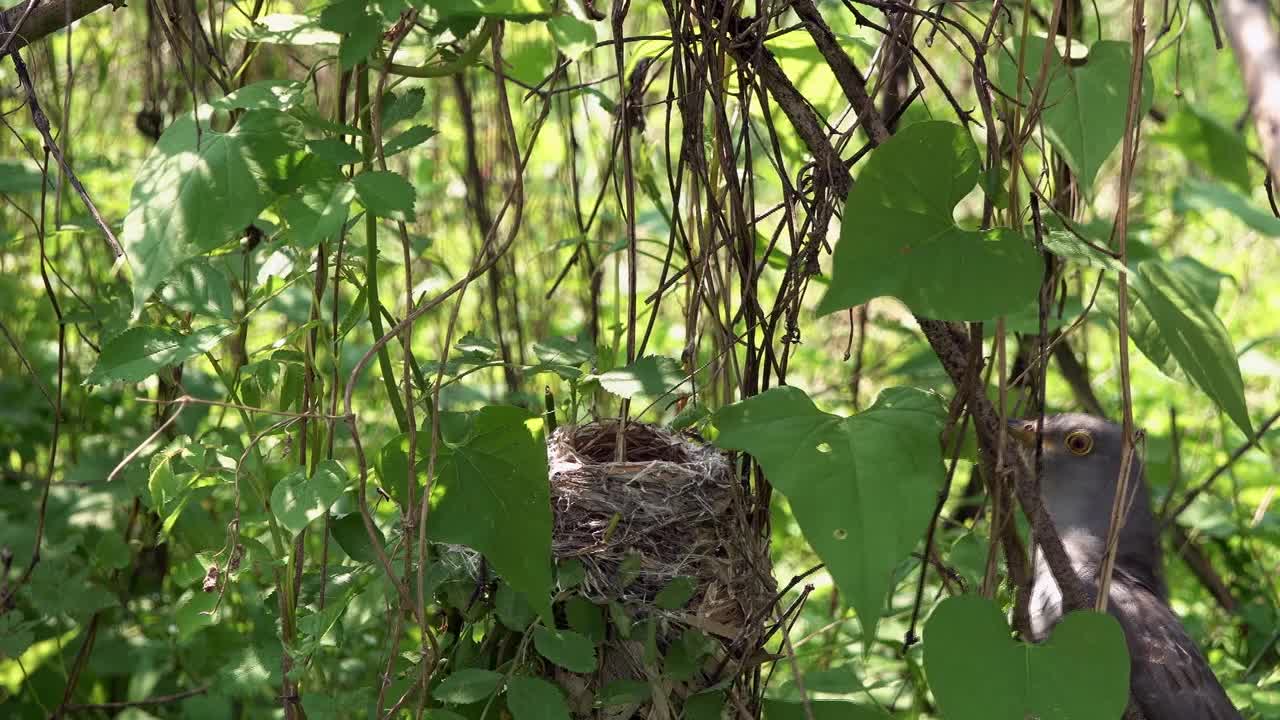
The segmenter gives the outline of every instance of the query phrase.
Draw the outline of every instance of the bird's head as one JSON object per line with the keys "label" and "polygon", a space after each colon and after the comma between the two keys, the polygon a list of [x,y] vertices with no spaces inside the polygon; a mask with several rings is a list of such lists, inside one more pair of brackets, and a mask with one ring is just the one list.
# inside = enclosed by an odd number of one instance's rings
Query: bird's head
{"label": "bird's head", "polygon": [[[1105,539],[1109,526],[1110,514],[1120,475],[1124,450],[1122,427],[1101,418],[1084,414],[1071,413],[1044,417],[1043,428],[1043,470],[1041,478],[1041,496],[1060,534],[1095,541]],[[1148,494],[1139,457],[1135,456],[1131,463],[1128,487],[1132,500],[1121,538],[1121,545],[1150,545],[1154,536]],[[1028,459],[1034,462],[1037,424],[1035,418],[1009,421],[1009,434],[1021,444]]]}

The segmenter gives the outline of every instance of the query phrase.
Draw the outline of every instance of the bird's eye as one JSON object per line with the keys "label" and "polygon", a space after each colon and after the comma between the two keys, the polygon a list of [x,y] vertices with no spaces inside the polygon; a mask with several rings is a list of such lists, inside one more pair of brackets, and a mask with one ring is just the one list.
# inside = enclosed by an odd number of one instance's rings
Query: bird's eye
{"label": "bird's eye", "polygon": [[1066,437],[1065,442],[1067,448],[1074,454],[1078,456],[1084,456],[1090,453],[1093,448],[1093,438],[1088,432],[1081,430],[1071,431]]}

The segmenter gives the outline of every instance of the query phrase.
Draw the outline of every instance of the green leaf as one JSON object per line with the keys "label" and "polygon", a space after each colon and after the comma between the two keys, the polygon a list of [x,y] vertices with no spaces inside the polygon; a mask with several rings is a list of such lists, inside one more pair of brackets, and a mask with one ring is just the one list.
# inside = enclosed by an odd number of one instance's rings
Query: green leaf
{"label": "green leaf", "polygon": [[231,34],[236,39],[251,42],[304,46],[313,45],[337,45],[340,41],[340,36],[336,33],[322,29],[318,18],[306,15],[278,13],[260,17],[249,27],[236,28]]}
{"label": "green leaf", "polygon": [[[1231,339],[1221,321],[1192,285],[1163,263],[1156,261],[1147,261],[1139,264],[1137,274],[1130,278],[1129,285],[1152,320],[1152,325],[1145,327],[1137,323],[1130,335],[1145,355],[1150,349],[1153,362],[1159,365],[1160,349],[1165,348],[1195,385],[1207,394],[1247,436],[1252,435],[1252,428],[1244,396],[1243,381]],[[1158,337],[1159,345],[1152,346]]]}
{"label": "green leaf", "polygon": [[206,260],[198,258],[181,267],[165,284],[161,291],[161,296],[167,306],[180,313],[188,313],[230,321],[234,320],[235,306],[230,283],[225,273]]}
{"label": "green leaf", "polygon": [[426,5],[435,9],[440,19],[454,21],[473,18],[498,18],[524,22],[550,17],[550,9],[546,0],[425,0]]}
{"label": "green leaf", "polygon": [[373,214],[395,220],[408,221],[413,220],[415,193],[413,187],[399,174],[389,171],[366,171],[355,177],[353,183],[362,204]]}
{"label": "green leaf", "polygon": [[596,697],[596,702],[599,706],[606,707],[645,702],[651,697],[651,689],[649,684],[641,681],[623,678],[612,681],[605,685]]}
{"label": "green leaf", "polygon": [[35,621],[23,621],[21,611],[11,610],[4,615],[0,616],[0,659],[13,658],[18,658],[24,653],[34,640],[32,629],[35,625]]}
{"label": "green leaf", "polygon": [[515,720],[568,720],[570,716],[568,707],[563,694],[558,687],[544,680],[530,677],[517,676],[511,678],[507,686],[508,706]]}
{"label": "green leaf", "polygon": [[347,219],[350,205],[355,196],[355,189],[350,182],[322,182],[304,187],[286,197],[280,205],[280,215],[287,225],[294,245],[303,248],[314,248],[324,240],[338,235]]}
{"label": "green leaf", "polygon": [[580,20],[570,15],[558,15],[547,22],[547,26],[559,50],[568,58],[575,61],[593,48],[597,40],[596,28],[593,24]]}
{"label": "green leaf", "polygon": [[341,166],[359,163],[362,159],[361,153],[350,144],[338,138],[325,138],[307,142],[307,151],[336,166]]}
{"label": "green leaf", "polygon": [[578,595],[574,595],[564,602],[565,617],[570,627],[575,631],[589,638],[593,643],[600,644],[606,639],[607,631],[603,608]]}
{"label": "green leaf", "polygon": [[281,110],[289,110],[302,102],[305,98],[306,86],[297,81],[275,80],[264,80],[238,89],[217,100],[210,102],[213,107],[225,110],[237,109],[254,110],[266,109]]}
{"label": "green leaf", "polygon": [[[24,162],[5,160],[0,160],[0,194],[39,193],[41,189],[42,174],[39,169]],[[51,177],[47,184],[49,190],[53,190],[55,186]]]}
{"label": "green leaf", "polygon": [[684,682],[693,678],[702,665],[702,661],[712,649],[709,639],[702,632],[688,627],[681,635],[679,639],[668,647],[663,660],[663,668],[667,677],[677,682]]}
{"label": "green leaf", "polygon": [[1188,177],[1181,178],[1174,192],[1174,211],[1183,214],[1191,212],[1203,214],[1216,210],[1224,210],[1234,215],[1252,229],[1267,236],[1280,236],[1280,219],[1256,206],[1251,199],[1223,184]]}
{"label": "green leaf", "polygon": [[807,540],[824,562],[844,597],[856,610],[866,637],[873,637],[896,566],[923,537],[944,475],[939,438],[945,414],[937,397],[907,387],[886,389],[870,409],[846,419],[819,411],[802,390],[783,386],[721,409],[716,418],[717,446],[749,452],[760,464],[773,486],[787,497],[797,521]]}
{"label": "green leaf", "polygon": [[469,668],[462,668],[445,677],[432,693],[432,696],[438,700],[451,704],[469,704],[484,700],[496,692],[503,679],[503,675],[488,670]]}
{"label": "green leaf", "polygon": [[428,125],[414,125],[387,142],[384,147],[384,153],[387,158],[399,153],[417,146],[429,140],[439,133],[434,128]]}
{"label": "green leaf", "polygon": [[425,90],[419,87],[409,89],[399,96],[390,90],[384,95],[382,105],[382,126],[384,131],[392,127],[399,122],[413,117],[422,109],[425,99]]}
{"label": "green leaf", "polygon": [[536,614],[530,604],[521,593],[517,592],[508,583],[501,583],[498,588],[495,599],[495,611],[500,621],[509,629],[523,633],[536,618]]}
{"label": "green leaf", "polygon": [[942,715],[950,720],[1022,720],[1028,716],[1048,720],[1095,720],[1099,718],[1118,718],[1124,713],[1129,693],[1129,661],[1123,632],[1118,622],[1109,615],[1081,610],[1067,614],[1046,642],[1036,646],[1015,642],[1002,613],[991,601],[974,595],[947,598],[933,613],[924,630],[924,665]]}
{"label": "green leaf", "polygon": [[695,594],[696,588],[695,580],[686,576],[679,576],[672,579],[656,596],[653,602],[659,608],[667,610],[677,610],[683,608]]}
{"label": "green leaf", "polygon": [[569,630],[556,630],[541,625],[534,628],[534,644],[539,654],[555,664],[572,672],[581,673],[593,672],[597,665],[594,644],[587,637]]}
{"label": "green leaf", "polygon": [[178,364],[210,350],[235,329],[234,324],[214,324],[184,335],[168,328],[156,326],[138,326],[127,330],[104,345],[97,362],[85,381],[85,385],[99,385],[117,382],[140,382],[165,367]]}
{"label": "green leaf", "polygon": [[295,535],[316,519],[324,515],[346,489],[347,476],[344,468],[337,461],[327,460],[320,464],[313,476],[308,479],[302,469],[295,470],[277,483],[271,494],[271,508],[279,523],[291,533]]}
{"label": "green leaf", "polygon": [[722,718],[725,702],[725,692],[712,690],[698,693],[687,698],[684,707],[683,720],[718,720]]}
{"label": "green leaf", "polygon": [[[878,708],[864,706],[844,701],[810,699],[807,710],[804,703],[770,699],[763,701],[764,716],[765,720],[886,720],[891,717],[888,713]],[[953,720],[949,715],[946,720]]]}
{"label": "green leaf", "polygon": [[[1083,63],[1073,60],[1071,64],[1065,64],[1055,45],[1049,47],[1048,85],[1045,91],[1041,121],[1050,142],[1071,168],[1086,194],[1092,195],[1094,181],[1100,168],[1122,139],[1128,105],[1131,54],[1128,42],[1100,41],[1092,45]],[[1020,95],[1017,83],[1017,49],[1000,51],[998,62],[998,85],[1008,96],[1021,98],[1024,103],[1029,101],[1038,82],[1046,45],[1044,37],[1029,37],[1025,46],[1024,67],[1025,72]],[[1150,67],[1144,72],[1140,113],[1145,114],[1151,107],[1153,92]]]}
{"label": "green leaf", "polygon": [[1251,188],[1248,150],[1243,135],[1192,105],[1186,104],[1183,108],[1169,118],[1159,133],[1153,134],[1153,139],[1178,148],[1188,160],[1213,173],[1216,177],[1233,185],[1242,192],[1248,194]]}
{"label": "green leaf", "polygon": [[[552,515],[549,492],[545,441],[542,436],[540,419],[524,410],[508,406],[488,406],[471,414],[451,413],[441,414],[443,441],[438,451],[436,488],[442,495],[433,507],[427,534],[433,541],[466,545],[482,553],[497,571],[512,587],[524,594],[532,606],[546,617],[550,617]],[[466,434],[448,430],[450,425],[466,425]]]}
{"label": "green leaf", "polygon": [[666,394],[687,394],[690,390],[684,373],[674,359],[658,356],[645,356],[620,369],[611,370],[602,374],[588,377],[596,379],[604,390],[620,397],[630,399],[641,395],[652,398],[660,397]]}
{"label": "green leaf", "polygon": [[275,110],[249,110],[229,132],[219,132],[210,126],[212,109],[205,105],[199,112],[199,125],[190,113],[174,122],[164,133],[137,173],[121,239],[133,268],[134,314],[136,318],[153,291],[182,263],[227,243],[239,234],[267,207],[281,190],[291,168],[290,155],[302,147],[302,125],[297,119]]}
{"label": "green leaf", "polygon": [[[358,512],[353,512],[342,517],[331,519],[329,526],[330,532],[337,543],[350,558],[360,563],[372,563],[377,560],[377,556],[361,516]],[[385,541],[380,530],[375,526],[379,543],[385,546]]]}
{"label": "green leaf", "polygon": [[859,305],[877,296],[894,296],[908,305],[915,313],[944,320],[979,321],[1020,308],[1037,293],[1042,273],[1042,262],[1026,238],[1010,230],[971,231],[959,228],[952,217],[954,207],[976,184],[980,164],[977,151],[966,130],[949,122],[931,121],[910,125],[872,152],[847,199],[840,240],[834,251],[832,281],[818,308],[820,315]]}

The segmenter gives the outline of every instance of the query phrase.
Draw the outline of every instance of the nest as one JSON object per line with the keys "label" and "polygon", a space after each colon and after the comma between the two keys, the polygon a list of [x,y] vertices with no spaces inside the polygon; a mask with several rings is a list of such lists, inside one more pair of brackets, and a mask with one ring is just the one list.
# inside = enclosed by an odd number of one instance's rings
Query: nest
{"label": "nest", "polygon": [[[716,449],[664,428],[629,422],[625,432],[625,460],[617,462],[618,421],[606,420],[581,426],[562,427],[553,434],[549,448],[550,492],[555,518],[552,551],[559,562],[577,558],[585,569],[585,578],[576,591],[596,604],[621,603],[632,618],[657,621],[660,647],[691,627],[718,641],[714,658],[707,664],[719,669],[701,676],[717,682],[742,669],[761,641],[763,624],[776,591],[769,564],[766,536],[749,523],[743,489],[729,461]],[[603,663],[608,677],[590,679],[595,683],[624,677],[654,682],[652,668],[646,669],[635,640],[617,642]],[[653,603],[659,593],[679,577],[693,580],[693,597],[681,609],[661,609]],[[661,717],[675,711],[681,697],[701,689],[692,681],[663,700],[653,699],[656,711],[626,713]]]}

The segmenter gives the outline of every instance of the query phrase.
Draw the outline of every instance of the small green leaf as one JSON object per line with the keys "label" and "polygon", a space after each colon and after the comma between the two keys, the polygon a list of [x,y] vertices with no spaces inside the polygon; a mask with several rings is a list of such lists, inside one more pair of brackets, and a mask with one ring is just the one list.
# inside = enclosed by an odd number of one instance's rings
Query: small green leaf
{"label": "small green leaf", "polygon": [[607,631],[603,608],[580,596],[575,595],[567,599],[564,604],[565,617],[570,627],[575,631],[589,638],[593,643],[600,644],[605,640]]}
{"label": "small green leaf", "polygon": [[336,166],[341,166],[359,163],[362,159],[362,155],[355,147],[339,138],[334,137],[308,141],[307,151]]}
{"label": "small green leaf", "polygon": [[302,469],[295,470],[277,483],[271,494],[271,509],[282,526],[295,535],[316,519],[324,515],[346,489],[347,476],[344,468],[337,461],[327,460],[321,463],[312,477],[308,479]]}
{"label": "small green leaf", "polygon": [[1242,134],[1227,126],[1209,114],[1188,103],[1170,117],[1153,139],[1178,148],[1188,160],[1211,172],[1220,179],[1230,183],[1246,195],[1251,189],[1248,149]]}
{"label": "small green leaf", "polygon": [[951,720],[1022,720],[1030,716],[1060,720],[1094,720],[1098,718],[1119,718],[1124,712],[1129,696],[1129,661],[1124,635],[1118,621],[1106,614],[1078,610],[1066,615],[1047,641],[1037,646],[1014,642],[1001,610],[991,601],[974,595],[949,597],[933,612],[924,629],[924,666],[943,716]]}
{"label": "small green leaf", "polygon": [[479,702],[486,699],[498,690],[504,675],[488,670],[469,668],[462,668],[445,677],[432,693],[433,697],[445,703],[462,705]]}
{"label": "small green leaf", "polygon": [[823,315],[865,303],[876,296],[894,296],[908,305],[915,313],[944,320],[979,321],[1015,310],[1037,296],[1043,264],[1027,239],[1010,229],[977,231],[961,229],[952,217],[955,206],[976,186],[980,165],[977,149],[965,128],[947,122],[929,121],[908,126],[872,152],[847,199],[840,239],[834,251],[832,281],[817,310]]}
{"label": "small green leaf", "polygon": [[944,476],[939,438],[945,414],[937,397],[907,387],[886,389],[870,409],[845,419],[819,411],[801,389],[781,386],[721,409],[716,418],[719,447],[749,452],[760,464],[773,486],[786,496],[803,534],[825,564],[844,597],[856,610],[865,635],[872,638],[893,579],[893,570],[922,538]]}
{"label": "small green leaf", "polygon": [[415,125],[388,141],[384,146],[384,155],[389,157],[422,144],[438,134],[434,127],[426,125]]}
{"label": "small green leaf", "polygon": [[615,369],[593,377],[598,380],[603,389],[622,398],[631,399],[641,395],[654,398],[667,394],[689,394],[689,385],[677,362],[671,358],[656,356],[645,356],[620,369]]}
{"label": "small green leaf", "polygon": [[530,677],[517,676],[511,678],[507,686],[508,706],[515,720],[568,720],[570,716],[568,707],[563,694],[558,687],[544,680]]}
{"label": "small green leaf", "polygon": [[353,183],[357,194],[365,208],[376,215],[406,222],[412,220],[414,212],[415,193],[412,185],[399,174],[388,171],[366,171],[355,177]]}
{"label": "small green leaf", "polygon": [[547,22],[547,26],[559,50],[568,58],[575,61],[593,48],[597,40],[596,30],[593,24],[580,20],[570,15],[558,15]]}
{"label": "small green leaf", "polygon": [[162,368],[180,363],[210,350],[234,330],[235,326],[228,324],[215,324],[197,330],[188,335],[183,335],[167,328],[155,326],[140,326],[129,329],[109,342],[104,346],[96,364],[85,381],[85,385],[99,385],[117,382],[139,382],[154,374]]}
{"label": "small green leaf", "polygon": [[688,628],[681,634],[680,638],[668,648],[664,657],[664,670],[667,677],[678,682],[684,682],[693,678],[701,667],[703,659],[708,655],[712,648],[710,641],[703,633],[692,628]]}
{"label": "small green leaf", "polygon": [[539,654],[559,666],[576,673],[588,673],[594,671],[597,665],[594,645],[588,638],[575,632],[567,630],[555,630],[541,625],[534,628],[534,644]]}
{"label": "small green leaf", "polygon": [[536,618],[536,614],[527,599],[520,593],[516,591],[507,583],[501,583],[498,588],[495,599],[495,611],[500,621],[509,629],[523,633]]}
{"label": "small green leaf", "polygon": [[561,590],[568,590],[578,586],[585,580],[586,574],[586,569],[580,560],[576,558],[568,558],[558,562],[556,566],[557,582]]}
{"label": "small green leaf", "polygon": [[651,689],[648,683],[624,678],[611,681],[602,688],[596,698],[596,704],[603,707],[643,703],[651,697]]}
{"label": "small green leaf", "polygon": [[696,593],[696,584],[694,579],[686,576],[679,576],[672,579],[657,595],[654,599],[654,604],[661,609],[670,610],[677,610],[683,608]]}
{"label": "small green leaf", "polygon": [[244,109],[248,110],[261,109],[288,110],[302,102],[305,98],[306,87],[301,82],[280,80],[265,80],[242,87],[211,103],[213,107],[226,110],[237,109]]}
{"label": "small green leaf", "polygon": [[[353,512],[342,517],[331,519],[329,525],[330,532],[337,543],[350,558],[361,563],[372,563],[377,560],[377,556],[361,516],[358,512]],[[385,541],[379,528],[375,525],[379,543],[385,546]]]}
{"label": "small green leaf", "polygon": [[296,247],[313,248],[326,239],[336,237],[341,231],[348,217],[349,205],[356,195],[352,183],[345,182],[321,182],[302,188],[286,197],[280,205],[280,215],[289,228],[289,235]]}
{"label": "small green leaf", "polygon": [[382,126],[384,130],[391,128],[397,123],[415,116],[422,109],[425,99],[425,90],[420,87],[414,87],[399,95],[389,90],[384,96],[382,106]]}
{"label": "small green leaf", "polygon": [[235,317],[235,304],[229,280],[223,271],[203,258],[197,258],[178,269],[161,290],[161,296],[167,306],[180,313],[190,313],[231,322]]}

